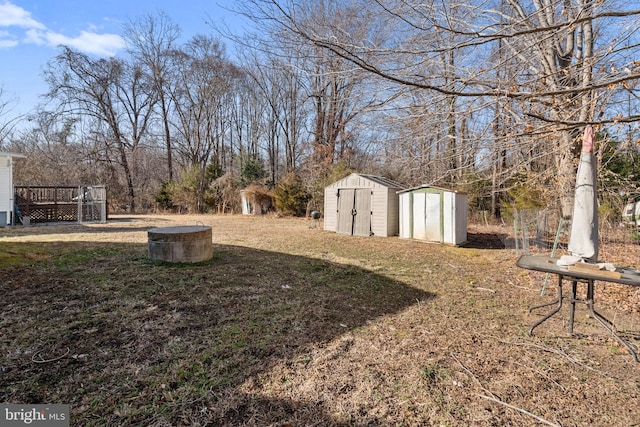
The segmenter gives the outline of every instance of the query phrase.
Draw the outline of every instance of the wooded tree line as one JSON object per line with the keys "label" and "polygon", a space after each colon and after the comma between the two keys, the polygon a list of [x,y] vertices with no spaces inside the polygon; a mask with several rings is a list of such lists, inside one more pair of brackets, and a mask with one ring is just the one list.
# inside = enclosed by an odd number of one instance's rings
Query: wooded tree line
{"label": "wooded tree line", "polygon": [[286,185],[286,194],[299,194],[300,211],[322,208],[322,187],[352,171],[384,175],[408,187],[425,184],[468,191],[472,209],[490,211],[497,217],[505,207],[551,206],[570,216],[577,161],[583,128],[589,123],[597,129],[601,204],[615,210],[640,193],[638,151],[640,52],[640,11],[636,2],[577,0],[416,1],[412,0],[238,0],[235,11],[251,24],[252,31],[240,35],[219,29],[180,43],[181,29],[162,13],[132,20],[122,29],[129,48],[126,55],[96,59],[64,46],[46,67],[47,101],[24,131],[2,134],[2,150],[26,153],[15,181],[42,184],[106,183],[112,203],[130,211],[161,207],[193,212],[238,210],[239,190],[251,184],[271,188]]}

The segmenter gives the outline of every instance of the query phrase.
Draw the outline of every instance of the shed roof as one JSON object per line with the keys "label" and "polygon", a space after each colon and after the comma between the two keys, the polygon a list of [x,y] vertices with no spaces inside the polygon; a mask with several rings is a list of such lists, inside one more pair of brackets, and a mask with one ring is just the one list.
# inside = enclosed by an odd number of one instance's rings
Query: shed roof
{"label": "shed roof", "polygon": [[403,188],[405,187],[396,182],[387,178],[380,176],[371,175],[365,174],[356,174],[377,183],[384,186],[392,188]]}
{"label": "shed roof", "polygon": [[390,188],[395,189],[401,189],[405,187],[390,179],[380,176],[358,173],[353,173],[348,176],[337,181],[328,186],[329,187],[335,186],[343,181],[348,181],[351,177],[357,176],[365,179],[379,185]]}
{"label": "shed roof", "polygon": [[433,189],[448,192],[459,194],[466,194],[466,192],[462,192],[457,190],[447,189],[445,188],[424,184],[419,186],[418,186],[398,191],[397,193],[402,193],[414,191],[427,188],[429,189]]}

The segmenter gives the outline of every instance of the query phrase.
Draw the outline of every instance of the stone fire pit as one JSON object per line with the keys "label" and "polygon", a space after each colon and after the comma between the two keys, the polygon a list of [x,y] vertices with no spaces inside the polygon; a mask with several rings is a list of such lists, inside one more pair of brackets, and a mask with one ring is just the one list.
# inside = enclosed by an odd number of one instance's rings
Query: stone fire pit
{"label": "stone fire pit", "polygon": [[211,259],[213,254],[212,239],[212,231],[210,226],[174,226],[170,227],[153,228],[148,230],[148,249],[150,258],[154,260],[158,260],[175,263],[183,262],[190,263],[205,261]]}

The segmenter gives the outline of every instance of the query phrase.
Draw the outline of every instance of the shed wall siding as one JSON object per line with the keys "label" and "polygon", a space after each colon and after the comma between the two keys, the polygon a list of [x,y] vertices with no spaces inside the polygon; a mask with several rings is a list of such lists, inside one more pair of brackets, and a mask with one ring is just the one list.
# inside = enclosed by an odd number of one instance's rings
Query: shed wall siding
{"label": "shed wall siding", "polygon": [[465,194],[457,194],[456,201],[456,210],[455,212],[456,218],[455,222],[457,225],[455,233],[455,243],[459,244],[463,243],[467,241],[467,220],[468,196]]}
{"label": "shed wall siding", "polygon": [[377,188],[373,190],[372,200],[372,204],[371,208],[373,213],[372,216],[372,229],[373,235],[378,236],[386,237],[386,193],[383,189]]}
{"label": "shed wall siding", "polygon": [[398,189],[392,188],[386,188],[386,202],[385,206],[386,212],[386,236],[397,236],[399,233],[399,197],[397,193]]}
{"label": "shed wall siding", "polygon": [[337,188],[333,188],[327,187],[324,192],[324,230],[336,232],[337,230]]}
{"label": "shed wall siding", "polygon": [[399,221],[400,225],[399,237],[453,244],[460,244],[465,242],[467,238],[467,195],[435,188],[425,187],[406,192],[400,193],[400,203],[398,211],[400,215]]}
{"label": "shed wall siding", "polygon": [[444,242],[451,243],[455,243],[456,229],[456,212],[455,193],[445,192],[443,196],[443,200],[444,204],[443,209],[443,220]]}
{"label": "shed wall siding", "polygon": [[411,195],[410,191],[409,193],[404,193],[399,196],[399,236],[402,238],[411,238],[411,229],[410,225],[412,220],[412,215],[410,211],[411,205],[410,203]]}

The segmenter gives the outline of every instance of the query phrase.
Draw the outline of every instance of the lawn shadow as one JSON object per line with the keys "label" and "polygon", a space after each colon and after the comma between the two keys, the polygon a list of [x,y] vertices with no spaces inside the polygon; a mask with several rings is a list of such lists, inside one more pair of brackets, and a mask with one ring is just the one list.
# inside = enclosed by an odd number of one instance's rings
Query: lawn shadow
{"label": "lawn shadow", "polygon": [[505,240],[508,236],[501,234],[490,233],[476,232],[478,233],[471,232],[467,232],[467,241],[461,246],[466,248],[485,249],[504,249],[508,247]]}
{"label": "lawn shadow", "polygon": [[[4,350],[0,357],[0,401],[15,403],[71,403],[73,425],[258,425],[256,420],[285,424],[291,421],[322,420],[321,425],[340,425],[323,407],[240,392],[242,385],[266,375],[274,364],[294,360],[310,346],[334,340],[377,319],[431,299],[433,295],[366,269],[320,259],[229,245],[214,245],[214,259],[199,264],[173,264],[149,260],[144,244],[102,244],[64,252],[30,266],[16,266],[0,269],[0,293],[5,307],[0,322]],[[43,243],[23,243],[22,251],[43,247]]]}

